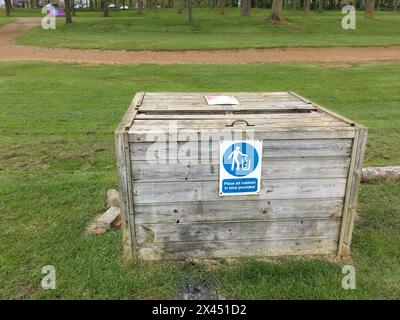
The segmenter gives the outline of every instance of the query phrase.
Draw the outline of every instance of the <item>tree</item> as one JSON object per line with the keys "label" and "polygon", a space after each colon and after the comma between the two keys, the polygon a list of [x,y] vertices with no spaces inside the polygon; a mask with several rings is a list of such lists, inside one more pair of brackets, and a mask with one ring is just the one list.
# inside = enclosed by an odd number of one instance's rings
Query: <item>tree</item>
{"label": "tree", "polygon": [[364,17],[367,18],[374,18],[374,14],[375,0],[366,0],[365,7],[365,12]]}
{"label": "tree", "polygon": [[12,5],[11,0],[5,0],[5,9],[6,7],[5,14],[6,16],[10,16],[11,15],[11,11]]}
{"label": "tree", "polygon": [[283,15],[282,14],[283,0],[273,0],[272,7],[271,19],[273,23],[283,23],[284,21]]}
{"label": "tree", "polygon": [[224,15],[222,14],[224,14],[225,6],[225,0],[219,0],[220,12],[220,14]]}
{"label": "tree", "polygon": [[70,0],[71,6],[72,15],[75,16],[76,14],[74,3],[74,0]]}
{"label": "tree", "polygon": [[184,9],[184,0],[179,0],[178,9],[178,14],[182,14]]}
{"label": "tree", "polygon": [[242,0],[241,16],[250,16],[251,6],[251,0]]}
{"label": "tree", "polygon": [[67,0],[67,2],[66,0],[64,4],[65,6],[65,14],[66,24],[70,24],[72,23],[71,8],[71,2]]}
{"label": "tree", "polygon": [[108,0],[103,0],[103,16],[105,17],[109,17],[109,11],[108,4]]}
{"label": "tree", "polygon": [[324,4],[324,0],[318,0],[318,12],[321,13],[323,12]]}
{"label": "tree", "polygon": [[193,4],[192,0],[188,0],[188,21],[191,22],[193,21]]}
{"label": "tree", "polygon": [[143,0],[138,0],[138,8],[137,15],[143,15]]}
{"label": "tree", "polygon": [[304,16],[307,17],[309,15],[310,11],[310,0],[304,0]]}
{"label": "tree", "polygon": [[292,0],[292,10],[295,11],[297,10],[297,0]]}

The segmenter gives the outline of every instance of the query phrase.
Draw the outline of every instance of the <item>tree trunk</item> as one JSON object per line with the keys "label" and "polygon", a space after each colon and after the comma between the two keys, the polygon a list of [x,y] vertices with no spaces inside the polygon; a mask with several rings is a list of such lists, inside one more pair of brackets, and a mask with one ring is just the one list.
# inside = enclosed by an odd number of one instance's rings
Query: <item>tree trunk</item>
{"label": "tree trunk", "polygon": [[143,15],[143,0],[138,0],[138,8],[137,15]]}
{"label": "tree trunk", "polygon": [[182,14],[184,9],[184,0],[179,0],[178,9],[178,14]]}
{"label": "tree trunk", "polygon": [[321,13],[323,12],[324,6],[324,0],[318,0],[318,12]]}
{"label": "tree trunk", "polygon": [[105,17],[109,17],[109,11],[108,4],[109,6],[108,1],[108,0],[103,0],[103,16]]}
{"label": "tree trunk", "polygon": [[297,0],[292,0],[292,10],[295,11],[297,10]]}
{"label": "tree trunk", "polygon": [[242,0],[241,16],[250,16],[251,6],[251,0]]}
{"label": "tree trunk", "polygon": [[222,14],[224,14],[225,6],[225,0],[219,0],[220,12],[220,14],[224,15]]}
{"label": "tree trunk", "polygon": [[364,17],[367,18],[373,18],[374,16],[374,12],[375,0],[366,0],[365,7],[365,13]]}
{"label": "tree trunk", "polygon": [[309,16],[310,10],[310,0],[304,0],[304,15],[305,17]]}
{"label": "tree trunk", "polygon": [[194,0],[188,0],[188,22],[192,22],[193,20],[193,3],[192,1]]}
{"label": "tree trunk", "polygon": [[282,14],[283,0],[273,0],[272,6],[272,10],[271,19],[273,23],[280,23],[284,22],[284,19]]}
{"label": "tree trunk", "polygon": [[11,11],[12,5],[11,0],[5,0],[5,15],[9,17],[11,15]]}
{"label": "tree trunk", "polygon": [[65,14],[66,24],[70,24],[72,23],[71,10],[71,4],[69,0],[68,0],[64,2],[65,6]]}
{"label": "tree trunk", "polygon": [[74,0],[70,0],[71,6],[72,15],[75,16],[76,14],[74,2]]}

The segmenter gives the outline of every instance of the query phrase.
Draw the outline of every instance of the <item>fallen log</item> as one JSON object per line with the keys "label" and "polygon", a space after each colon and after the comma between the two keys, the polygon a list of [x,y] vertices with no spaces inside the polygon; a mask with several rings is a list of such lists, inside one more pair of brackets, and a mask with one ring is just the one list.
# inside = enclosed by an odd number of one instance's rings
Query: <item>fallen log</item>
{"label": "fallen log", "polygon": [[372,182],[380,180],[385,180],[392,181],[396,180],[400,178],[400,166],[387,166],[385,167],[366,167],[362,169],[362,182]]}

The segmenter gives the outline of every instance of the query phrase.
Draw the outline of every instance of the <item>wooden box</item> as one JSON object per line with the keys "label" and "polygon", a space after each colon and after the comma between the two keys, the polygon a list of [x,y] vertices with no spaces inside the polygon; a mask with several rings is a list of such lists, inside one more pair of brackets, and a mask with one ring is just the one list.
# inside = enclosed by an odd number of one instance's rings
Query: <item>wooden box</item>
{"label": "wooden box", "polygon": [[[274,92],[270,93],[225,93],[239,100],[240,105],[208,105],[205,99],[206,93],[137,93],[115,133],[117,162],[122,200],[123,244],[125,258],[151,260],[195,258],[226,258],[233,257],[320,254],[349,255],[359,184],[367,134],[367,129],[292,92]],[[219,196],[219,154],[218,143],[233,133],[235,139],[261,139],[263,144],[261,186],[260,195],[223,197]]]}

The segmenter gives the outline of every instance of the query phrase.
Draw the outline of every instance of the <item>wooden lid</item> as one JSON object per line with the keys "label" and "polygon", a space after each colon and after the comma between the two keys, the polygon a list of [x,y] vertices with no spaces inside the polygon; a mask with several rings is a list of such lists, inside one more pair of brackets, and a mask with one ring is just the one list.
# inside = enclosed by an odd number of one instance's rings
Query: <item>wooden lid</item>
{"label": "wooden lid", "polygon": [[[142,93],[136,96],[134,105],[130,106],[136,110],[127,129],[130,135],[130,141],[141,142],[153,139],[151,133],[163,132],[170,134],[176,132],[182,134],[176,138],[180,141],[186,140],[185,133],[201,132],[212,133],[216,136],[226,133],[241,131],[245,132],[254,131],[257,138],[282,139],[294,138],[298,139],[317,138],[350,138],[354,136],[354,123],[315,104],[300,96],[291,92],[274,92],[270,93]],[[208,105],[205,96],[208,95],[228,95],[233,96],[239,101],[240,105]],[[167,139],[165,136],[157,139]]]}
{"label": "wooden lid", "polygon": [[[147,112],[153,114],[175,114],[189,113],[193,114],[200,113],[223,113],[227,111],[252,113],[250,112],[306,112],[318,109],[310,103],[306,102],[295,96],[287,92],[275,92],[271,93],[145,93],[140,106],[140,112]],[[208,105],[205,96],[208,95],[226,95],[233,96],[239,101],[240,105]]]}

